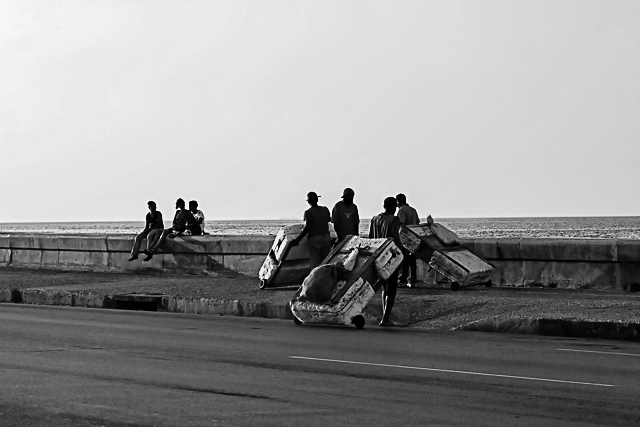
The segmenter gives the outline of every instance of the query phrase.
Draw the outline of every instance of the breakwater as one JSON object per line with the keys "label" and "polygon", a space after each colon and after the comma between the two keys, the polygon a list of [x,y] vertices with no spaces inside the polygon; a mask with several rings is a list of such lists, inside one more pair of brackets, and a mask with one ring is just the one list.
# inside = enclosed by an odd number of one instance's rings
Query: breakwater
{"label": "breakwater", "polygon": [[[185,236],[166,241],[162,252],[148,262],[128,261],[134,235],[62,235],[17,233],[0,235],[0,267],[73,271],[226,275],[241,274],[257,278],[258,272],[273,242],[273,238],[268,236]],[[640,240],[604,239],[486,238],[462,239],[470,250],[496,267],[492,275],[494,286],[527,286],[577,289],[581,288],[626,291],[637,291],[640,287]],[[419,262],[419,279],[430,281],[435,280],[425,262]]]}

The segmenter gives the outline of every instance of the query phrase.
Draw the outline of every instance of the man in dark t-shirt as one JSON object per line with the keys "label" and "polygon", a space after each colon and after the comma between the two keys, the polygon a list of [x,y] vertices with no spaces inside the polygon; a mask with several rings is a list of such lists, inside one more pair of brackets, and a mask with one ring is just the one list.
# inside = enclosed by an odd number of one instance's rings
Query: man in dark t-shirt
{"label": "man in dark t-shirt", "polygon": [[[396,206],[396,199],[393,197],[387,197],[384,201],[383,206],[385,211],[372,218],[370,225],[369,238],[393,238],[395,244],[402,249],[399,233],[400,223],[398,217],[395,216]],[[387,280],[383,282],[382,300],[383,312],[383,316],[379,326],[395,326],[390,318],[397,291],[398,282],[398,269],[396,269]]]}
{"label": "man in dark t-shirt", "polygon": [[309,246],[310,265],[312,269],[320,265],[322,261],[329,253],[331,249],[331,239],[329,229],[329,224],[331,217],[328,208],[324,206],[318,206],[318,200],[319,196],[314,192],[307,193],[307,201],[311,207],[304,213],[305,226],[298,237],[291,241],[291,245],[296,246],[307,234],[309,241],[308,248]]}
{"label": "man in dark t-shirt", "polygon": [[331,215],[332,220],[339,242],[348,235],[359,235],[359,215],[357,206],[353,202],[355,194],[351,188],[347,188],[343,190],[342,200],[337,202],[333,208]]}
{"label": "man in dark t-shirt", "polygon": [[153,201],[149,201],[148,204],[149,211],[146,215],[145,227],[143,231],[136,236],[129,261],[133,261],[137,259],[142,241],[146,238],[148,239],[147,246],[148,250],[151,246],[152,240],[149,236],[153,230],[161,230],[164,228],[162,215],[160,211],[157,211],[156,203]]}

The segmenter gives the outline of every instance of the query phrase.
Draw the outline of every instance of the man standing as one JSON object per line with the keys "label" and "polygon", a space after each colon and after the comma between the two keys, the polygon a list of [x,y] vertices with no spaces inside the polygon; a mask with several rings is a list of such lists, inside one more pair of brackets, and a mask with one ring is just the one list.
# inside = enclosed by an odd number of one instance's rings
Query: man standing
{"label": "man standing", "polygon": [[[384,211],[372,218],[370,225],[369,238],[393,238],[394,243],[400,248],[402,248],[399,234],[400,220],[395,216],[396,208],[396,199],[392,197],[386,197],[383,204]],[[395,326],[390,318],[396,295],[398,282],[398,271],[397,268],[383,284],[382,299],[383,316],[379,326]]]}
{"label": "man standing", "polygon": [[329,253],[331,249],[331,241],[329,229],[329,224],[331,217],[328,208],[324,206],[318,206],[318,200],[319,196],[314,192],[307,193],[307,201],[311,207],[304,213],[305,226],[298,237],[291,241],[291,245],[296,246],[308,233],[308,242],[310,261],[310,265],[312,269],[320,265],[322,261]]}
{"label": "man standing", "polygon": [[189,202],[189,210],[193,215],[196,221],[196,224],[189,224],[189,228],[193,236],[194,235],[205,235],[205,218],[203,212],[200,210],[198,210],[198,202],[194,200]]}
{"label": "man standing", "polygon": [[[417,274],[416,257],[402,246],[400,246],[404,257],[401,266],[401,272],[399,278],[399,284],[405,284],[408,288],[413,288],[417,286]],[[406,225],[416,225],[420,222],[417,211],[406,202],[406,196],[401,193],[396,196],[397,205],[399,209],[397,215],[401,224]],[[410,276],[408,275],[410,271]]]}
{"label": "man standing", "polygon": [[148,204],[149,213],[146,214],[146,221],[144,230],[136,236],[129,261],[133,261],[137,259],[142,241],[146,238],[148,238],[147,249],[151,247],[152,240],[148,237],[151,232],[152,230],[157,229],[161,230],[164,228],[162,214],[157,209],[156,203],[153,201],[149,201]]}
{"label": "man standing", "polygon": [[336,203],[332,210],[331,217],[337,236],[339,242],[348,235],[359,235],[359,215],[357,206],[353,202],[355,194],[351,188],[345,188],[342,197],[343,200]]}

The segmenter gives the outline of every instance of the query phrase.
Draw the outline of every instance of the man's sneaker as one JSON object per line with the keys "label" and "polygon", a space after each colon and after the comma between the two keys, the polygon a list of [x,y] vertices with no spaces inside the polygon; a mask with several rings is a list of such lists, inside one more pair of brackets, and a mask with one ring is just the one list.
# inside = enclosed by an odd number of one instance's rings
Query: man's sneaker
{"label": "man's sneaker", "polygon": [[417,284],[413,282],[409,281],[406,286],[409,288],[417,288]]}
{"label": "man's sneaker", "polygon": [[133,261],[138,259],[138,257],[136,256],[132,256],[127,260],[129,261]]}

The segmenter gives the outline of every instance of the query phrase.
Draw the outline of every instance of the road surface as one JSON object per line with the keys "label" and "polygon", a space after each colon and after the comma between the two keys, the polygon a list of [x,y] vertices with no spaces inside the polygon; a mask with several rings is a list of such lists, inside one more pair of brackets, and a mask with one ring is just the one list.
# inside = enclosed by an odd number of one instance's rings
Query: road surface
{"label": "road surface", "polygon": [[0,426],[361,426],[623,426],[640,425],[640,343],[465,332],[435,332],[401,328],[296,326],[292,321],[108,310],[0,304]]}

